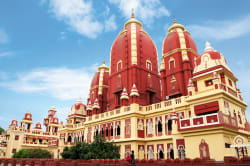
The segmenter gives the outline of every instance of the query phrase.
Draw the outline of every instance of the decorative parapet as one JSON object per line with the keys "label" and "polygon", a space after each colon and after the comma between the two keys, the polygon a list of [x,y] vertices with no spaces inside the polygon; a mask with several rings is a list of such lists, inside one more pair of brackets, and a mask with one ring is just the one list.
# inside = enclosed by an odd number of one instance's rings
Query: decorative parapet
{"label": "decorative parapet", "polygon": [[[197,116],[189,118],[179,120],[179,125],[178,129],[181,131],[184,130],[188,130],[198,128],[204,128],[214,126],[225,126],[237,129],[239,129],[238,124],[235,118],[228,115],[224,114],[220,111],[217,113],[209,114],[201,116]],[[244,129],[247,130],[247,128]]]}

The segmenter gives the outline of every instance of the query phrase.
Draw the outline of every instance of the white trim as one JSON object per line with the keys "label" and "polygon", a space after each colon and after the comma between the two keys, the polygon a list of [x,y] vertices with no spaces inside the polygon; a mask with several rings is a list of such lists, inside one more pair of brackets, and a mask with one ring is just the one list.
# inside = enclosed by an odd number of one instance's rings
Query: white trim
{"label": "white trim", "polygon": [[[152,70],[152,64],[150,60],[146,60],[146,69],[153,71]],[[150,68],[148,68],[148,62],[150,64]]]}
{"label": "white trim", "polygon": [[250,144],[243,144],[239,145],[230,145],[230,148],[237,147],[250,147]]}
{"label": "white trim", "polygon": [[[223,69],[224,68],[219,68],[217,69],[203,73],[200,74],[193,77],[191,78],[193,79],[206,75],[207,75],[216,71],[219,71]],[[195,73],[194,72],[194,74],[195,74]]]}
{"label": "white trim", "polygon": [[[123,67],[122,64],[122,60],[119,60],[117,63],[117,72],[120,72],[121,71]],[[121,67],[119,71],[119,68],[119,64],[121,64]]]}
{"label": "white trim", "polygon": [[[190,118],[180,119],[179,123],[180,129],[185,129],[194,127],[195,129],[195,127],[208,126],[212,125],[219,124],[219,118],[218,113],[214,113],[210,114],[201,116],[195,116]],[[212,116],[213,116],[216,115],[217,117],[218,122],[217,120],[217,122],[208,123],[207,121],[207,117]],[[194,119],[199,119],[197,118],[202,118],[203,120],[203,124],[198,125],[194,125],[193,122]],[[190,121],[190,126],[181,126],[181,122],[184,121],[185,121],[188,120]]]}
{"label": "white trim", "polygon": [[174,69],[176,67],[175,63],[175,59],[171,56],[169,62],[168,60],[169,66],[169,71],[170,69],[170,63],[173,62],[174,62]]}

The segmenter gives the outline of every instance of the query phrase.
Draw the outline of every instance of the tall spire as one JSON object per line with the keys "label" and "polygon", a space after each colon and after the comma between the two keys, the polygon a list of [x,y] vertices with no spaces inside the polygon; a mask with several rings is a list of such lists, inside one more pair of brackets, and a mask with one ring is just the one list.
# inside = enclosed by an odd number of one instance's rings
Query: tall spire
{"label": "tall spire", "polygon": [[82,100],[80,96],[77,101],[77,103],[82,103]]}
{"label": "tall spire", "polygon": [[178,24],[177,23],[176,17],[173,22],[174,24]]}
{"label": "tall spire", "polygon": [[204,52],[209,51],[215,50],[211,47],[211,46],[209,42],[207,40],[206,42]]}
{"label": "tall spire", "polygon": [[134,15],[134,8],[132,8],[131,18],[135,18]]}

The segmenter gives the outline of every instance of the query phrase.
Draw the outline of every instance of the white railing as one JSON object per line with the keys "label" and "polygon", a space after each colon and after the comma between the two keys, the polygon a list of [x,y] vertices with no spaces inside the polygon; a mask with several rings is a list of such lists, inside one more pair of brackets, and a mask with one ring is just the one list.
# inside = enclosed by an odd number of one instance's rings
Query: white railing
{"label": "white railing", "polygon": [[185,129],[198,127],[214,125],[219,124],[220,122],[219,114],[217,113],[213,113],[211,114],[206,115],[191,117],[192,118],[180,119],[179,121],[179,125],[180,129]]}

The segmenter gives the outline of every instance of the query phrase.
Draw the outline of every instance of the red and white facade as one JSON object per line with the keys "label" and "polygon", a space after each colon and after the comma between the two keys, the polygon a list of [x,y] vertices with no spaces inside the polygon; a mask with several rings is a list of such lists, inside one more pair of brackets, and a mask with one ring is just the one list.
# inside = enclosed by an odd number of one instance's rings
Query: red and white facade
{"label": "red and white facade", "polygon": [[[198,54],[195,42],[186,28],[175,20],[172,26],[170,26],[163,42],[161,62],[158,62],[158,54],[154,43],[147,32],[143,29],[143,25],[132,15],[131,19],[126,22],[123,28],[115,39],[110,51],[110,67],[106,66],[105,62],[99,67],[92,80],[86,105],[79,100],[72,106],[65,125],[59,122],[55,115],[55,109],[51,108],[48,113],[48,117],[44,118],[44,124],[49,135],[56,135],[58,139],[51,139],[48,144],[58,152],[62,152],[65,146],[71,146],[80,141],[92,142],[97,134],[103,135],[106,140],[110,140],[120,146],[119,151],[123,159],[134,149],[136,159],[174,159],[197,158],[223,160],[223,157],[228,155],[240,157],[248,155],[249,150],[250,126],[247,120],[245,111],[247,106],[236,83],[238,81],[229,67],[223,55],[219,52],[214,50],[207,41],[203,54]],[[27,113],[21,123],[29,132],[33,123],[31,114]],[[17,121],[13,120],[9,128],[11,130],[18,128]],[[41,124],[37,123],[34,132],[41,132]]]}

